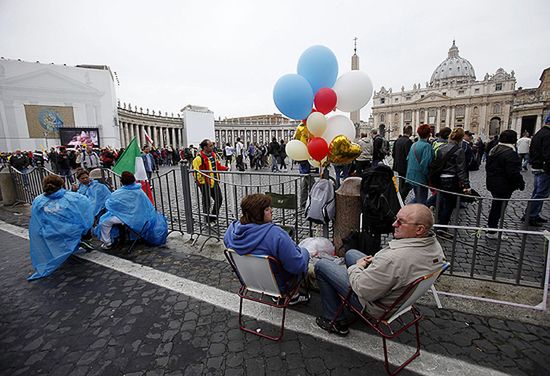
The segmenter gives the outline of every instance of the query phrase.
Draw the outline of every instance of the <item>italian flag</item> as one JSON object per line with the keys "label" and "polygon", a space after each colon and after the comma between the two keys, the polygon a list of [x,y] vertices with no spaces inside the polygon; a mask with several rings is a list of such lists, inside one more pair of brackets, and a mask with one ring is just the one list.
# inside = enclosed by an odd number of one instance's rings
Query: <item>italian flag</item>
{"label": "italian flag", "polygon": [[134,137],[121,156],[120,156],[112,170],[119,175],[126,171],[132,172],[135,176],[137,182],[141,184],[143,190],[153,204],[154,206],[154,201],[152,196],[152,192],[150,184],[147,178],[143,160],[141,157],[141,151],[137,143],[137,139]]}

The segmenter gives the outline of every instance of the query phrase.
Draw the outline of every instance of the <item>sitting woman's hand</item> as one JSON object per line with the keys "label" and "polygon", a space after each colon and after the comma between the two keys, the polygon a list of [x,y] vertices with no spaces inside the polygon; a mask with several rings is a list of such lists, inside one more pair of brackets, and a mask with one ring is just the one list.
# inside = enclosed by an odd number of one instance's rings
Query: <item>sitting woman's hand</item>
{"label": "sitting woman's hand", "polygon": [[76,184],[72,184],[71,186],[71,190],[74,192],[76,192],[78,190],[78,186]]}

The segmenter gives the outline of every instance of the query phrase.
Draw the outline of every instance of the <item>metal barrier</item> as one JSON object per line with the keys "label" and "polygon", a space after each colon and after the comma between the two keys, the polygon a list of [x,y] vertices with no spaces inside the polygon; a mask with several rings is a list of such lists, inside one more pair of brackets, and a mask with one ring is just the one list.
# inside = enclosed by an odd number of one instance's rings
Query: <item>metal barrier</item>
{"label": "metal barrier", "polygon": [[[433,208],[436,220],[435,228],[444,231],[439,238],[447,258],[451,264],[448,274],[455,276],[519,286],[541,288],[545,289],[543,303],[531,308],[541,309],[542,304],[546,305],[546,294],[548,287],[548,270],[549,266],[548,249],[548,232],[530,230],[527,214],[522,220],[523,213],[528,212],[534,201],[550,201],[550,199],[503,199],[487,197],[477,197],[436,189],[398,176],[398,178],[428,188],[438,195]],[[492,201],[503,201],[498,222],[498,228],[491,228],[484,226]],[[442,199],[452,200],[453,213],[449,224],[437,224],[437,217],[441,209]],[[483,236],[488,232],[495,233],[494,238]],[[512,303],[500,302],[501,303],[517,305]],[[465,203],[465,199],[473,202]]]}
{"label": "metal barrier", "polygon": [[[520,286],[543,288],[547,291],[549,261],[545,233],[527,229],[528,219],[520,222],[521,215],[537,200],[499,199],[480,197],[462,209],[461,203],[466,195],[436,190],[444,193],[454,201],[454,214],[449,225],[434,225],[438,229],[446,229],[450,236],[440,238],[446,255],[451,264],[449,274],[454,276]],[[311,175],[257,172],[238,172],[234,171],[220,172],[214,189],[209,186],[201,189],[195,182],[195,174],[208,175],[208,171],[192,171],[185,160],[180,166],[180,171],[172,169],[161,174],[155,173],[151,180],[154,206],[167,217],[170,231],[187,232],[197,242],[201,236],[205,238],[203,245],[210,239],[220,240],[231,222],[240,217],[240,202],[245,195],[252,193],[269,193],[291,198],[291,208],[273,208],[273,221],[293,231],[292,236],[296,242],[315,234],[330,237],[331,227],[316,227],[306,220],[299,200],[308,193],[303,184],[311,179]],[[34,168],[25,173],[9,168],[16,187],[17,201],[29,203],[42,192],[42,181],[45,176],[54,173],[44,168]],[[492,229],[483,226],[490,202],[495,200],[507,201],[511,204],[502,206],[498,228]],[[119,177],[108,169],[101,169],[101,178],[113,189],[120,187]],[[487,231],[494,231],[498,234],[509,233],[509,238],[499,235],[494,240],[480,236]],[[435,202],[435,213],[440,212],[440,199]],[[65,177],[66,188],[70,188],[70,177]],[[383,243],[392,239],[391,235],[383,237]]]}

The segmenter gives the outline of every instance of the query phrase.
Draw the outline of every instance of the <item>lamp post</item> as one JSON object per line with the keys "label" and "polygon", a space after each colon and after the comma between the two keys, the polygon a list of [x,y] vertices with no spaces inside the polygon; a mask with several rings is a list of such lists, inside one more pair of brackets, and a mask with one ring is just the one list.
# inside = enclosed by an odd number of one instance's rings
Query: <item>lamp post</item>
{"label": "lamp post", "polygon": [[45,137],[46,149],[46,151],[49,150],[48,141],[48,132],[46,131],[44,132],[43,132]]}

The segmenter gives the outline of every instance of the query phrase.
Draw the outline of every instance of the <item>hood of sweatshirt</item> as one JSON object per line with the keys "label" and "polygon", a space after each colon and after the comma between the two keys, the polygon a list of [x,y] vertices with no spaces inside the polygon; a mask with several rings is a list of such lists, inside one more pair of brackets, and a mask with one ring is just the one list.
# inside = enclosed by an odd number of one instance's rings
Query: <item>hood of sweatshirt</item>
{"label": "hood of sweatshirt", "polygon": [[239,220],[234,220],[229,226],[224,237],[224,242],[227,248],[234,249],[239,255],[247,254],[253,252],[263,240],[273,226],[276,226],[272,223],[258,224],[253,223],[242,225]]}

